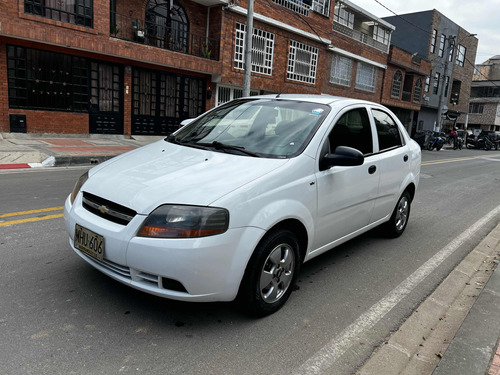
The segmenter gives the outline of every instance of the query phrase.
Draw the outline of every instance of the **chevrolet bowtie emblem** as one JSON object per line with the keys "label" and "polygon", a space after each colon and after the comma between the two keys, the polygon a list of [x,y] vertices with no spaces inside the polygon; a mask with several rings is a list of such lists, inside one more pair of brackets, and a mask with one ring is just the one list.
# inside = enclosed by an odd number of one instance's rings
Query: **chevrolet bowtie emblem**
{"label": "chevrolet bowtie emblem", "polygon": [[103,205],[102,205],[98,207],[98,210],[103,214],[108,214],[109,212],[109,210],[107,206]]}

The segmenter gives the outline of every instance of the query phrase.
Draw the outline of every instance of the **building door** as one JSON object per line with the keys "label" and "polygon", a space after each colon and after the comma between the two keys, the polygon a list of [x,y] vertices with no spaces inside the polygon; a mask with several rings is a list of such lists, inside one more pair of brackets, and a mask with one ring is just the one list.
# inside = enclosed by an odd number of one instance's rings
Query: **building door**
{"label": "building door", "polygon": [[167,135],[178,129],[182,120],[196,117],[205,111],[205,99],[206,83],[204,79],[200,78],[136,68],[133,72],[132,126],[131,133],[137,135]]}
{"label": "building door", "polygon": [[117,65],[109,64],[98,62],[90,62],[90,85],[89,108],[89,132],[99,134],[123,134],[124,129],[123,124],[123,94],[122,90],[123,84],[123,76],[121,67]]}

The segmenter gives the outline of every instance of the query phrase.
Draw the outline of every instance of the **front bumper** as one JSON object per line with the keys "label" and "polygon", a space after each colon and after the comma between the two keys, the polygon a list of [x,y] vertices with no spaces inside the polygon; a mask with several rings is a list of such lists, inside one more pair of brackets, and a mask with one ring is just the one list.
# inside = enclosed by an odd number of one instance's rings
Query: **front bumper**
{"label": "front bumper", "polygon": [[[70,244],[76,253],[95,268],[112,278],[122,283],[151,294],[176,300],[206,302],[217,301],[232,301],[236,296],[248,261],[258,242],[265,232],[261,228],[249,227],[231,229],[220,235],[201,238],[185,239],[159,239],[138,237],[134,236],[147,216],[138,215],[126,226],[114,223],[93,214],[81,206],[82,193],[80,193],[72,206],[69,197],[65,203],[64,216]],[[73,242],[76,223],[103,236],[105,240],[104,258],[102,262],[87,255],[75,248]],[[180,283],[183,288],[168,289],[173,285],[169,280]]]}

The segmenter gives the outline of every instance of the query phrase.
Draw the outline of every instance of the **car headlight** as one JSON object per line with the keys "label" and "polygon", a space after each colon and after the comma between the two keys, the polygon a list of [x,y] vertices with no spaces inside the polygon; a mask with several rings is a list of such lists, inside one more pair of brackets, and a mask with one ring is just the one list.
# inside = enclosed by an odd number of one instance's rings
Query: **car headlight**
{"label": "car headlight", "polygon": [[141,237],[170,238],[184,238],[203,237],[215,235],[223,233],[227,230],[229,222],[229,212],[221,208],[192,206],[170,205],[163,205],[154,210],[147,218],[143,224],[137,235]]}
{"label": "car headlight", "polygon": [[88,171],[86,172],[80,176],[75,185],[71,194],[70,200],[72,205],[76,197],[84,183],[87,181],[88,177]]}

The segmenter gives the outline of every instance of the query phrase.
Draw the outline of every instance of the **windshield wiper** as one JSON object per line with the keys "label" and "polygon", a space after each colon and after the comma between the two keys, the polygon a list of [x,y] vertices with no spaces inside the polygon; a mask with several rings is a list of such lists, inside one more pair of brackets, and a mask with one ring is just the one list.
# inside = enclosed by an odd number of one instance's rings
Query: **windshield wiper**
{"label": "windshield wiper", "polygon": [[235,151],[240,152],[246,155],[256,157],[261,157],[260,155],[254,152],[246,150],[243,146],[239,146],[222,143],[217,141],[212,141],[214,142],[206,143],[198,143],[199,145],[213,147],[217,150],[231,150]]}
{"label": "windshield wiper", "polygon": [[[195,148],[199,149],[208,150],[214,145],[210,144],[200,144],[189,141],[182,141],[172,134],[165,138],[165,141],[176,144]],[[211,147],[206,147],[209,146]]]}
{"label": "windshield wiper", "polygon": [[250,156],[256,157],[260,157],[260,155],[251,151],[245,150],[245,148],[241,146],[238,146],[226,144],[216,141],[211,142],[207,143],[196,143],[192,141],[182,141],[178,139],[175,135],[171,134],[165,138],[165,141],[176,144],[200,149],[209,150],[210,148],[214,148],[217,150],[230,150],[237,151]]}

